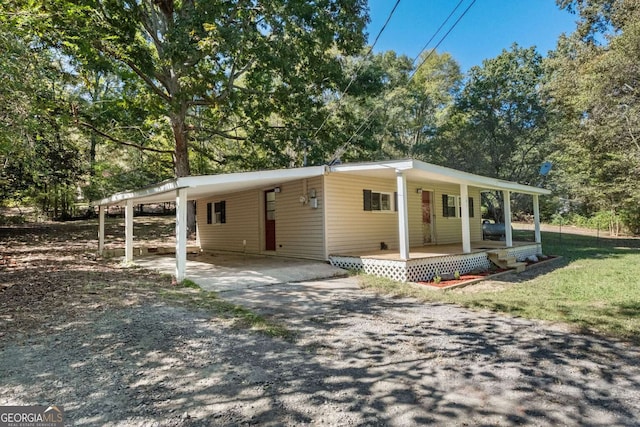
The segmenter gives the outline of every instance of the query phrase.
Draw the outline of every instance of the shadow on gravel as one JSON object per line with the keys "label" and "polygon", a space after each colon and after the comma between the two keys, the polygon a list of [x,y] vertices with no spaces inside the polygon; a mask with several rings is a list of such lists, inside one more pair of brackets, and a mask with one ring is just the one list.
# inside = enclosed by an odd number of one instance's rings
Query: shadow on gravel
{"label": "shadow on gravel", "polygon": [[[602,425],[635,426],[640,418],[640,352],[638,347],[613,340],[571,333],[559,326],[485,312],[476,312],[445,304],[424,304],[411,300],[377,296],[348,285],[346,278],[317,284],[282,285],[248,289],[244,294],[221,295],[279,320],[298,332],[294,343],[233,327],[233,322],[206,311],[174,305],[139,290],[132,295],[126,292],[129,281],[159,280],[159,276],[135,270],[115,270],[81,259],[70,262],[57,266],[36,261],[32,267],[0,270],[2,280],[19,280],[27,293],[30,279],[34,289],[61,286],[81,286],[70,303],[86,307],[75,316],[52,320],[39,314],[38,304],[56,304],[44,294],[26,300],[34,309],[20,308],[38,326],[19,333],[7,333],[14,327],[9,320],[3,322],[0,337],[0,405],[53,404],[64,406],[71,424],[80,426],[151,425],[175,426],[298,425],[389,425],[393,426],[442,425]],[[121,304],[92,303],[90,282],[109,278],[106,287]],[[3,298],[19,288],[3,290]],[[634,304],[620,309],[637,310]]]}
{"label": "shadow on gravel", "polygon": [[140,425],[155,421],[163,425],[292,425],[325,423],[331,425],[464,425],[635,425],[640,416],[638,401],[639,381],[638,350],[623,344],[569,333],[524,320],[470,312],[446,305],[420,306],[410,301],[367,297],[335,306],[331,316],[300,323],[306,336],[292,343],[233,328],[203,312],[157,304],[99,312],[36,337],[5,345],[0,353],[0,403],[62,404],[75,425]]}

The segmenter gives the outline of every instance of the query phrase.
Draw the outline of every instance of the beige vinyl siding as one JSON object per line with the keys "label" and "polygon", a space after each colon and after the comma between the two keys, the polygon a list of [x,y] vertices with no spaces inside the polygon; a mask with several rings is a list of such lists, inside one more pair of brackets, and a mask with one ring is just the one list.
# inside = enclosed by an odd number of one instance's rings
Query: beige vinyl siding
{"label": "beige vinyl siding", "polygon": [[[272,251],[264,252],[264,191],[269,189],[261,189],[220,195],[215,197],[198,200],[197,218],[199,243],[203,250],[217,250],[274,254]],[[321,177],[296,181],[280,184],[280,193],[276,193],[276,255],[312,259],[324,260],[323,205],[323,191]],[[206,224],[207,204],[222,201],[226,201],[226,224]],[[309,194],[310,189],[315,189],[318,202],[318,209],[311,208],[310,203],[302,204],[299,197]],[[242,245],[246,239],[246,248]]]}
{"label": "beige vinyl siding", "polygon": [[329,255],[345,254],[379,250],[381,242],[385,242],[390,250],[398,250],[398,229],[397,212],[363,211],[363,190],[367,189],[376,192],[385,192],[393,194],[396,190],[395,181],[345,174],[330,174],[325,177],[326,194],[327,240],[327,247]]}
{"label": "beige vinyl siding", "polygon": [[[363,210],[363,189],[392,193],[397,192],[395,180],[387,180],[343,174],[335,174],[326,176],[327,208],[327,244],[329,254],[347,254],[380,250],[380,242],[384,241],[390,250],[398,251],[398,221],[397,212],[372,212]],[[430,183],[407,181],[407,200],[410,246],[419,247],[423,245],[421,195],[417,192],[418,188],[434,192],[432,209],[434,214],[434,228],[433,243],[439,244],[462,243],[461,218],[447,218],[442,216],[442,194],[460,196],[460,187],[456,184]],[[471,241],[482,240],[480,198],[480,190],[474,187],[468,187],[468,193],[474,200],[474,217],[470,219]]]}
{"label": "beige vinyl siding", "polygon": [[[417,192],[417,188],[423,188],[425,192],[432,188],[426,185],[408,181],[407,184],[407,202],[409,229],[409,243],[410,247],[416,247],[423,246],[422,215],[422,195]],[[435,238],[433,235],[432,240],[435,244]],[[435,223],[433,227],[435,235]],[[432,211],[434,209],[432,205]]]}
{"label": "beige vinyl siding", "polygon": [[[276,194],[276,251],[277,255],[321,260],[325,260],[324,246],[323,215],[324,196],[323,192],[322,177],[313,178],[281,184],[281,192]],[[305,205],[299,201],[301,196],[308,196],[312,189],[315,189],[318,204],[318,208],[312,208],[309,200]]]}
{"label": "beige vinyl siding", "polygon": [[[420,183],[412,182],[407,184],[409,199],[409,216],[410,246],[422,246],[422,238],[421,196],[417,192],[417,188],[434,191],[433,206],[434,219],[435,223],[433,240],[434,244],[443,244],[460,243],[462,239],[461,217],[443,217],[442,194],[460,196],[460,187],[456,184],[428,183]],[[468,187],[468,195],[474,199],[474,217],[470,218],[470,236],[472,242],[482,240],[481,211],[481,205],[480,190],[475,187]]]}
{"label": "beige vinyl siding", "polygon": [[[197,200],[197,215],[198,233],[201,249],[208,250],[245,251],[249,253],[260,253],[260,191],[245,191],[237,193],[226,194]],[[226,214],[226,224],[207,224],[207,203],[214,203],[225,200]],[[246,239],[246,249],[243,243]]]}

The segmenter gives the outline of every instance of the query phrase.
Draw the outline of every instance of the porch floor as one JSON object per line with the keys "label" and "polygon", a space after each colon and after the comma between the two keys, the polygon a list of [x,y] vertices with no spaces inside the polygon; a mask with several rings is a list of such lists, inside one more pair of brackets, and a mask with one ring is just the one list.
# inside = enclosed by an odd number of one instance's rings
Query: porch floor
{"label": "porch floor", "polygon": [[[409,259],[419,259],[452,255],[460,255],[464,254],[461,243],[455,243],[457,244],[428,245],[410,248],[409,253]],[[355,257],[373,259],[401,261],[399,251],[389,250],[378,250],[373,251],[353,253],[335,254],[333,256]],[[471,242],[471,253],[485,252],[488,250],[503,249],[507,247],[504,241],[496,241],[487,240],[483,241]],[[535,245],[535,242],[518,242],[514,241],[512,247],[518,247]]]}

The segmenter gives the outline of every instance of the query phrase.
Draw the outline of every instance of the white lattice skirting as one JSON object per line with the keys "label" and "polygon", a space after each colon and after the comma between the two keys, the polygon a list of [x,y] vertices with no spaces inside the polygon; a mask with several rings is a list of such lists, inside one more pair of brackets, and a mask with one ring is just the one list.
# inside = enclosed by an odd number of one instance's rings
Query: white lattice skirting
{"label": "white lattice skirting", "polygon": [[[377,276],[403,282],[429,281],[437,274],[453,274],[457,271],[463,274],[479,269],[490,269],[491,263],[486,252],[478,252],[470,254],[460,254],[413,259],[407,261],[391,260],[345,256],[330,256],[330,261],[332,265],[343,269],[360,271]],[[541,245],[530,245],[505,249],[511,255],[515,255],[517,259],[521,261],[532,255],[541,254]]]}

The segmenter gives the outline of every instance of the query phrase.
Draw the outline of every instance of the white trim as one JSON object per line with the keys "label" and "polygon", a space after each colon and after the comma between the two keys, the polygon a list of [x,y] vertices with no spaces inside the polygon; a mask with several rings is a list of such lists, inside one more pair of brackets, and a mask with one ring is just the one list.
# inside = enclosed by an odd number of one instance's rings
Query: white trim
{"label": "white trim", "polygon": [[125,214],[125,262],[133,262],[133,204],[133,199],[131,199],[126,201]]}
{"label": "white trim", "polygon": [[133,191],[128,191],[120,192],[106,198],[99,200],[89,202],[93,205],[115,205],[130,199],[136,199],[169,192],[178,188],[177,180],[169,180],[171,181],[166,181],[147,187]]}
{"label": "white trim", "polygon": [[539,195],[533,195],[533,201],[534,223],[535,232],[534,230],[535,242],[539,244],[541,243],[541,235],[540,222],[539,199]]}
{"label": "white trim", "polygon": [[322,205],[323,213],[322,217],[323,235],[323,251],[324,259],[329,261],[328,229],[327,224],[328,224],[327,215],[328,217],[327,189],[326,180],[326,176],[321,177],[322,185]]}
{"label": "white trim", "polygon": [[507,248],[513,247],[513,240],[511,224],[511,196],[508,190],[503,191],[504,205],[505,232],[505,238],[506,242],[505,243]]}
{"label": "white trim", "polygon": [[374,171],[389,170],[389,171],[398,170],[408,171],[408,179],[419,181],[427,181],[431,180],[456,184],[465,184],[487,190],[508,190],[526,194],[538,194],[542,195],[551,194],[550,190],[498,179],[473,174],[445,167],[423,162],[418,160],[406,159],[393,161],[337,165],[330,167],[331,172],[349,172],[353,173],[358,172],[362,173]]}
{"label": "white trim", "polygon": [[176,190],[176,197],[175,201],[176,205],[176,266],[175,275],[176,279],[179,283],[183,281],[186,275],[186,258],[187,236],[187,204],[188,206],[187,191],[186,187]]}
{"label": "white trim", "polygon": [[[394,207],[395,209],[394,197],[393,193],[388,191],[367,190],[371,192],[371,210],[366,212],[379,213],[395,213]],[[380,197],[378,201],[379,203],[379,209],[373,209],[373,195],[377,193]],[[382,209],[383,206],[382,201],[382,195],[388,196],[389,205],[388,203],[388,209]]]}
{"label": "white trim", "polygon": [[166,181],[147,187],[138,190],[121,192],[100,200],[90,202],[94,205],[114,205],[130,199],[145,199],[144,203],[153,203],[173,201],[175,191],[181,188],[190,188],[189,196],[192,200],[203,198],[207,194],[215,193],[220,194],[265,187],[272,188],[288,181],[315,177],[324,175],[328,170],[326,166],[316,166],[312,167],[260,171],[184,177]]}
{"label": "white trim", "polygon": [[271,188],[276,187],[280,184],[287,181],[314,177],[324,175],[326,170],[326,166],[309,167],[286,169],[234,173],[214,175],[193,176],[178,178],[178,182],[181,187],[187,187],[194,188],[212,185],[244,184],[254,181],[262,186],[265,186],[265,181],[273,181],[273,184],[267,185]]}
{"label": "white trim", "polygon": [[405,179],[420,181],[432,181],[456,184],[464,184],[486,190],[507,190],[525,194],[535,194],[542,195],[551,194],[550,190],[477,175],[416,160],[407,159],[394,161],[347,164],[331,166],[319,166],[274,170],[185,177],[169,180],[137,190],[121,192],[97,201],[91,201],[92,205],[115,205],[134,198],[140,203],[159,203],[173,200],[173,192],[181,188],[189,188],[189,197],[196,200],[212,193],[222,194],[277,185],[289,181],[320,176],[330,173],[351,173],[369,175],[381,174],[391,178],[396,171],[405,171]]}
{"label": "white trim", "polygon": [[396,174],[396,178],[398,198],[398,214],[399,244],[400,258],[403,260],[408,260],[410,256],[409,251],[409,238],[408,215],[407,191],[406,178],[403,171],[397,169]]}
{"label": "white trim", "polygon": [[462,243],[463,249],[463,253],[471,253],[470,223],[469,208],[469,201],[468,186],[465,184],[460,184],[460,208],[457,212],[461,213]]}
{"label": "white trim", "polygon": [[102,255],[104,251],[105,229],[105,207],[101,205],[98,207],[99,213],[99,217],[98,240],[98,251],[99,255]]}
{"label": "white trim", "polygon": [[414,160],[396,160],[398,161],[378,162],[356,163],[352,163],[330,166],[330,172],[356,172],[380,170],[399,171],[409,170],[415,166],[413,164]]}

